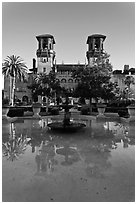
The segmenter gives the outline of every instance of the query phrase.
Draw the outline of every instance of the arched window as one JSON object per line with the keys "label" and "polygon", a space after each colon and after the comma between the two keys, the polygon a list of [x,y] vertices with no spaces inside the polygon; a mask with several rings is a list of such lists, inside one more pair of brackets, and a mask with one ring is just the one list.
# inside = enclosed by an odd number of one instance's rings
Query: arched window
{"label": "arched window", "polygon": [[73,83],[73,79],[70,78],[68,81],[68,83]]}
{"label": "arched window", "polygon": [[50,48],[51,51],[52,47],[51,43],[50,42],[50,46],[49,44]]}
{"label": "arched window", "polygon": [[46,67],[44,67],[43,70],[44,74],[46,71]]}
{"label": "arched window", "polygon": [[43,99],[43,102],[46,102],[46,97],[43,97],[42,101]]}
{"label": "arched window", "polygon": [[61,83],[66,83],[66,79],[62,78],[64,79],[61,79]]}

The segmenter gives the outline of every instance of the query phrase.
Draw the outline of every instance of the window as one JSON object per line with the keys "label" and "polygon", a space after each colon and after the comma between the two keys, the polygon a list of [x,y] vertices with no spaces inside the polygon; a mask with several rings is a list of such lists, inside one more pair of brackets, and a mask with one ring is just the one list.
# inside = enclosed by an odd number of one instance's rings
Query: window
{"label": "window", "polygon": [[44,74],[46,72],[46,68],[44,66],[43,70]]}
{"label": "window", "polygon": [[73,83],[73,81],[74,80],[70,79],[69,78],[68,83]]}
{"label": "window", "polygon": [[66,79],[62,78],[64,79],[61,79],[61,83],[66,83]]}

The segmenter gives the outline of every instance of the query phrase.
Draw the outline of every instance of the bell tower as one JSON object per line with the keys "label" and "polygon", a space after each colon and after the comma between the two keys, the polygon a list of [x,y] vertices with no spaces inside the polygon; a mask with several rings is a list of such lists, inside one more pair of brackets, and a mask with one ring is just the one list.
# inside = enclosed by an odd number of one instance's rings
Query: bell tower
{"label": "bell tower", "polygon": [[97,58],[99,55],[103,54],[103,43],[106,38],[106,36],[99,34],[96,34],[88,36],[87,42],[88,46],[88,51],[86,53],[87,58],[88,62],[88,66],[92,66],[93,62],[93,58]]}
{"label": "bell tower", "polygon": [[52,69],[54,64],[55,54],[54,47],[55,41],[53,36],[49,34],[44,34],[46,35],[42,35],[36,36],[36,38],[38,41],[38,48],[36,53],[37,57],[37,73],[44,73],[49,74],[49,73]]}

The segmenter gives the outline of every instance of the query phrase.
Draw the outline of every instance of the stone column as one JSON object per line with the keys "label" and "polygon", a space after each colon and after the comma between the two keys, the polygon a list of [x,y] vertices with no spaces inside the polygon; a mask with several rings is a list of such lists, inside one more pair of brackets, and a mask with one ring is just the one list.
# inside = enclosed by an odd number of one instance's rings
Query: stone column
{"label": "stone column", "polygon": [[103,40],[104,39],[100,38],[100,51],[102,51]]}
{"label": "stone column", "polygon": [[95,47],[95,39],[93,39],[92,48],[94,51]]}
{"label": "stone column", "polygon": [[43,46],[42,48],[43,44],[43,39],[40,39],[40,49],[43,49]]}

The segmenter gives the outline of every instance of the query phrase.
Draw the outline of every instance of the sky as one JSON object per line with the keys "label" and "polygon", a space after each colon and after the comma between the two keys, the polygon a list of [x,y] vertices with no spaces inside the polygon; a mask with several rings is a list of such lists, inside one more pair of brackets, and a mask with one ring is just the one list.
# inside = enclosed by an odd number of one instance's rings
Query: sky
{"label": "sky", "polygon": [[35,36],[42,34],[50,34],[54,36],[56,43],[54,49],[56,53],[56,58],[57,64],[64,62],[64,64],[72,63],[77,64],[78,62],[85,63],[87,47],[86,41],[89,35],[96,34],[101,34],[106,35],[106,39],[104,42],[104,48],[107,53],[110,54],[110,61],[114,69],[123,69],[124,64],[128,64],[131,67],[135,67],[135,4],[132,2],[2,2],[2,60],[6,58],[7,55],[12,55],[14,54],[22,57],[29,69],[32,67],[32,60],[33,58],[37,59],[36,55],[36,51],[38,47],[38,43]]}

